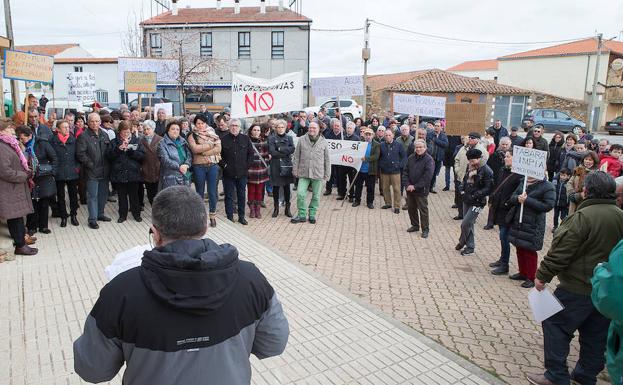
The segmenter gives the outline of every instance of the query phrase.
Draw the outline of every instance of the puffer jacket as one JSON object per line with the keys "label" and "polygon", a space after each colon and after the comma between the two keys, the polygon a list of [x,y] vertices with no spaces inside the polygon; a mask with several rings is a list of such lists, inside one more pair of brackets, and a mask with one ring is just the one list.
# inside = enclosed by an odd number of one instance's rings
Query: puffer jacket
{"label": "puffer jacket", "polygon": [[[456,154],[454,164],[455,180],[462,181],[464,177],[467,167],[468,163],[467,156],[467,151],[472,147],[466,146],[462,146]],[[489,155],[486,148],[482,143],[478,143],[473,147],[481,151],[482,155],[480,166],[484,165],[488,162]]]}
{"label": "puffer jacket", "polygon": [[208,383],[237,385],[250,384],[252,371],[249,359],[251,353],[261,359],[281,354],[286,346],[289,334],[289,326],[273,288],[256,266],[249,262],[239,260],[237,249],[228,244],[219,245],[208,239],[177,240],[144,252],[141,265],[120,274],[105,285],[85,322],[84,332],[73,344],[74,367],[77,374],[87,382],[96,383],[108,381],[115,377],[124,364],[123,384],[139,385],[203,384]]}
{"label": "puffer jacket", "polygon": [[[38,136],[39,137],[34,137],[35,143],[34,151],[38,162],[38,167],[34,178],[35,186],[31,194],[33,199],[44,198],[54,196],[56,193],[56,185],[54,175],[58,166],[58,158],[56,153],[46,137]],[[52,173],[43,174],[41,170],[43,165],[52,165]]]}
{"label": "puffer jacket", "polygon": [[509,201],[513,208],[513,217],[509,239],[510,242],[517,247],[534,251],[542,250],[546,224],[546,213],[553,209],[555,202],[555,191],[551,182],[547,181],[539,181],[526,187],[527,198],[524,204],[522,223],[519,223],[521,208],[517,197],[523,193],[523,177]]}
{"label": "puffer jacket", "polygon": [[118,183],[140,182],[142,178],[141,173],[141,168],[142,162],[145,156],[144,149],[137,137],[132,137],[128,144],[137,146],[136,150],[130,148],[125,151],[118,149],[122,141],[118,138],[113,139],[112,143],[113,149],[110,154],[111,164],[111,182]]}
{"label": "puffer jacket", "polygon": [[181,161],[176,144],[166,133],[165,135],[158,145],[158,157],[160,161],[160,170],[159,191],[167,187],[177,185],[190,185],[190,176],[187,172],[185,176],[178,170],[183,163],[190,167],[192,163],[192,155],[186,141],[180,137],[180,145],[181,145],[185,155],[185,160]]}
{"label": "puffer jacket", "polygon": [[308,134],[299,138],[293,157],[293,175],[298,178],[305,178],[328,181],[331,176],[331,166],[329,154],[328,143],[322,135],[319,135],[316,141],[312,142]]}
{"label": "puffer jacket", "polygon": [[493,171],[486,165],[480,166],[473,178],[473,182],[469,182],[469,173],[465,172],[464,178],[461,184],[460,189],[462,196],[463,202],[469,206],[484,207],[487,201],[487,196],[491,193],[493,185]]}
{"label": "puffer jacket", "polygon": [[76,147],[77,139],[72,135],[70,135],[64,145],[56,134],[54,135],[50,143],[54,150],[58,158],[58,164],[56,169],[55,178],[56,181],[70,181],[79,179],[80,169],[80,164],[76,157]]}
{"label": "puffer jacket", "polygon": [[517,188],[521,180],[521,176],[511,172],[511,168],[502,167],[498,173],[495,185],[491,194],[490,195],[490,205],[489,209],[494,212],[494,224],[501,226],[507,226],[509,225],[506,220],[506,216],[511,208],[509,201],[511,197]]}
{"label": "puffer jacket", "polygon": [[273,132],[268,138],[268,151],[272,158],[270,162],[270,167],[269,172],[271,184],[274,186],[285,186],[294,182],[293,177],[285,177],[280,175],[280,171],[281,159],[290,159],[295,150],[293,140],[290,136],[285,134],[280,136]]}
{"label": "puffer jacket", "polygon": [[87,179],[104,179],[108,178],[110,170],[110,166],[108,160],[110,151],[112,150],[111,141],[107,133],[101,128],[96,135],[92,129],[86,129],[77,139],[76,155],[81,165],[85,172]]}

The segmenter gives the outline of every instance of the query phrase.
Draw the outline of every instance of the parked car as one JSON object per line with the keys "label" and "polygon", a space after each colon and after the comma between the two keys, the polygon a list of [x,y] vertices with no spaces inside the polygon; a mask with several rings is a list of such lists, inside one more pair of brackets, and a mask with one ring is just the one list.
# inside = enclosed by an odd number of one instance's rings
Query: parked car
{"label": "parked car", "polygon": [[[351,99],[341,99],[340,97],[339,104],[341,113],[345,116],[347,120],[351,121],[354,119],[362,116],[362,107],[355,100]],[[321,108],[326,108],[328,116],[333,117],[335,116],[335,109],[337,106],[337,98],[333,98],[330,100],[325,102],[319,106],[313,106],[305,108],[305,111],[309,114],[317,114]]]}
{"label": "parked car", "polygon": [[[141,103],[142,109],[150,105],[150,101],[152,106],[158,103],[167,103],[171,102],[171,100],[166,98],[156,97],[152,97],[151,99],[147,97],[142,97],[141,99]],[[129,102],[129,107],[137,106],[138,104],[138,98],[133,100]]]}
{"label": "parked car", "polygon": [[618,133],[623,133],[623,116],[619,116],[614,119],[605,123],[605,130],[609,132],[610,135],[614,135]]}
{"label": "parked car", "polygon": [[65,99],[61,100],[57,99],[50,99],[46,105],[44,118],[48,119],[53,110],[56,114],[57,118],[63,118],[68,111],[74,114],[80,113],[81,114],[87,114],[91,112],[92,108],[83,104],[82,102],[76,101],[72,101]]}
{"label": "parked car", "polygon": [[560,131],[564,133],[568,132],[572,132],[577,135],[581,128],[585,128],[586,124],[578,120],[573,118],[567,113],[559,110],[551,109],[534,109],[527,112],[524,116],[522,124],[525,131],[526,129],[526,124],[528,120],[532,121],[535,127],[540,127],[546,132]]}
{"label": "parked car", "polygon": [[[394,115],[394,119],[398,120],[399,125],[405,124],[408,120],[410,114],[406,114],[400,113]],[[441,120],[438,118],[424,116],[420,116],[419,121],[420,126],[423,126],[423,123],[427,123],[429,122],[433,123],[437,120]],[[384,119],[381,119],[381,124],[383,120]]]}

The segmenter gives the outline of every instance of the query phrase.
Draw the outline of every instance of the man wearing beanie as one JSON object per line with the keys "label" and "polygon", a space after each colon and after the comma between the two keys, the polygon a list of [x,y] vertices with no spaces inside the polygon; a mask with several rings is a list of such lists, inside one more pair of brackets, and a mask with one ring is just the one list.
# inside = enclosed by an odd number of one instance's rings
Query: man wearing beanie
{"label": "man wearing beanie", "polygon": [[470,132],[467,137],[467,142],[465,146],[461,147],[455,155],[454,168],[456,188],[455,193],[455,201],[458,211],[458,215],[452,218],[456,220],[463,220],[463,212],[462,197],[460,193],[460,185],[465,175],[466,169],[467,171],[468,162],[466,154],[469,149],[473,149],[475,148],[480,150],[482,154],[480,161],[481,166],[482,165],[486,164],[488,159],[488,153],[485,147],[480,141],[481,135],[477,132]]}
{"label": "man wearing beanie", "polygon": [[479,214],[486,204],[486,197],[490,194],[493,184],[493,172],[487,165],[480,162],[484,152],[476,148],[470,148],[466,153],[468,164],[459,190],[462,197],[463,209],[463,219],[461,225],[461,232],[459,242],[456,246],[455,250],[462,250],[460,255],[468,255],[473,253],[475,248],[474,233],[474,224]]}

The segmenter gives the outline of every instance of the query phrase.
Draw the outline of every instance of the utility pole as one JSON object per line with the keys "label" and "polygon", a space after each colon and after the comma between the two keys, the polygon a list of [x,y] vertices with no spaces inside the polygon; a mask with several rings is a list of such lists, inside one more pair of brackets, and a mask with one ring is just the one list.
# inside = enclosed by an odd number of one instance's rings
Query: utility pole
{"label": "utility pole", "polygon": [[[4,8],[7,38],[9,39],[10,43],[10,50],[15,48],[13,31],[11,14],[10,7],[10,0],[4,0]],[[11,96],[13,108],[14,114],[19,108],[20,99],[19,94],[19,88],[16,80],[11,79],[10,82],[11,92]]]}
{"label": "utility pole", "polygon": [[595,116],[595,108],[597,104],[598,100],[597,95],[598,79],[600,64],[600,60],[602,49],[602,40],[603,34],[598,32],[597,37],[597,55],[595,63],[595,69],[593,85],[590,105],[589,118],[589,130],[592,131],[596,118],[598,123],[599,116]]}
{"label": "utility pole", "polygon": [[369,32],[370,20],[366,17],[364,28],[364,47],[362,50],[362,58],[364,61],[363,86],[363,94],[362,120],[366,122],[367,114],[367,65],[370,58],[369,37]]}

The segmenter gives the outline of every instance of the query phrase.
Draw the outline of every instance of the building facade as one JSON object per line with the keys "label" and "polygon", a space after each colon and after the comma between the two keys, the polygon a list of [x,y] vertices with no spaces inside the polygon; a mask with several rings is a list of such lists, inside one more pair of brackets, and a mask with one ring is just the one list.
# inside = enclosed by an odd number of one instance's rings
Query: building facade
{"label": "building facade", "polygon": [[498,80],[498,62],[495,58],[490,60],[483,60],[467,61],[454,66],[447,69],[447,71],[460,75],[468,77],[472,77],[484,80]]}

